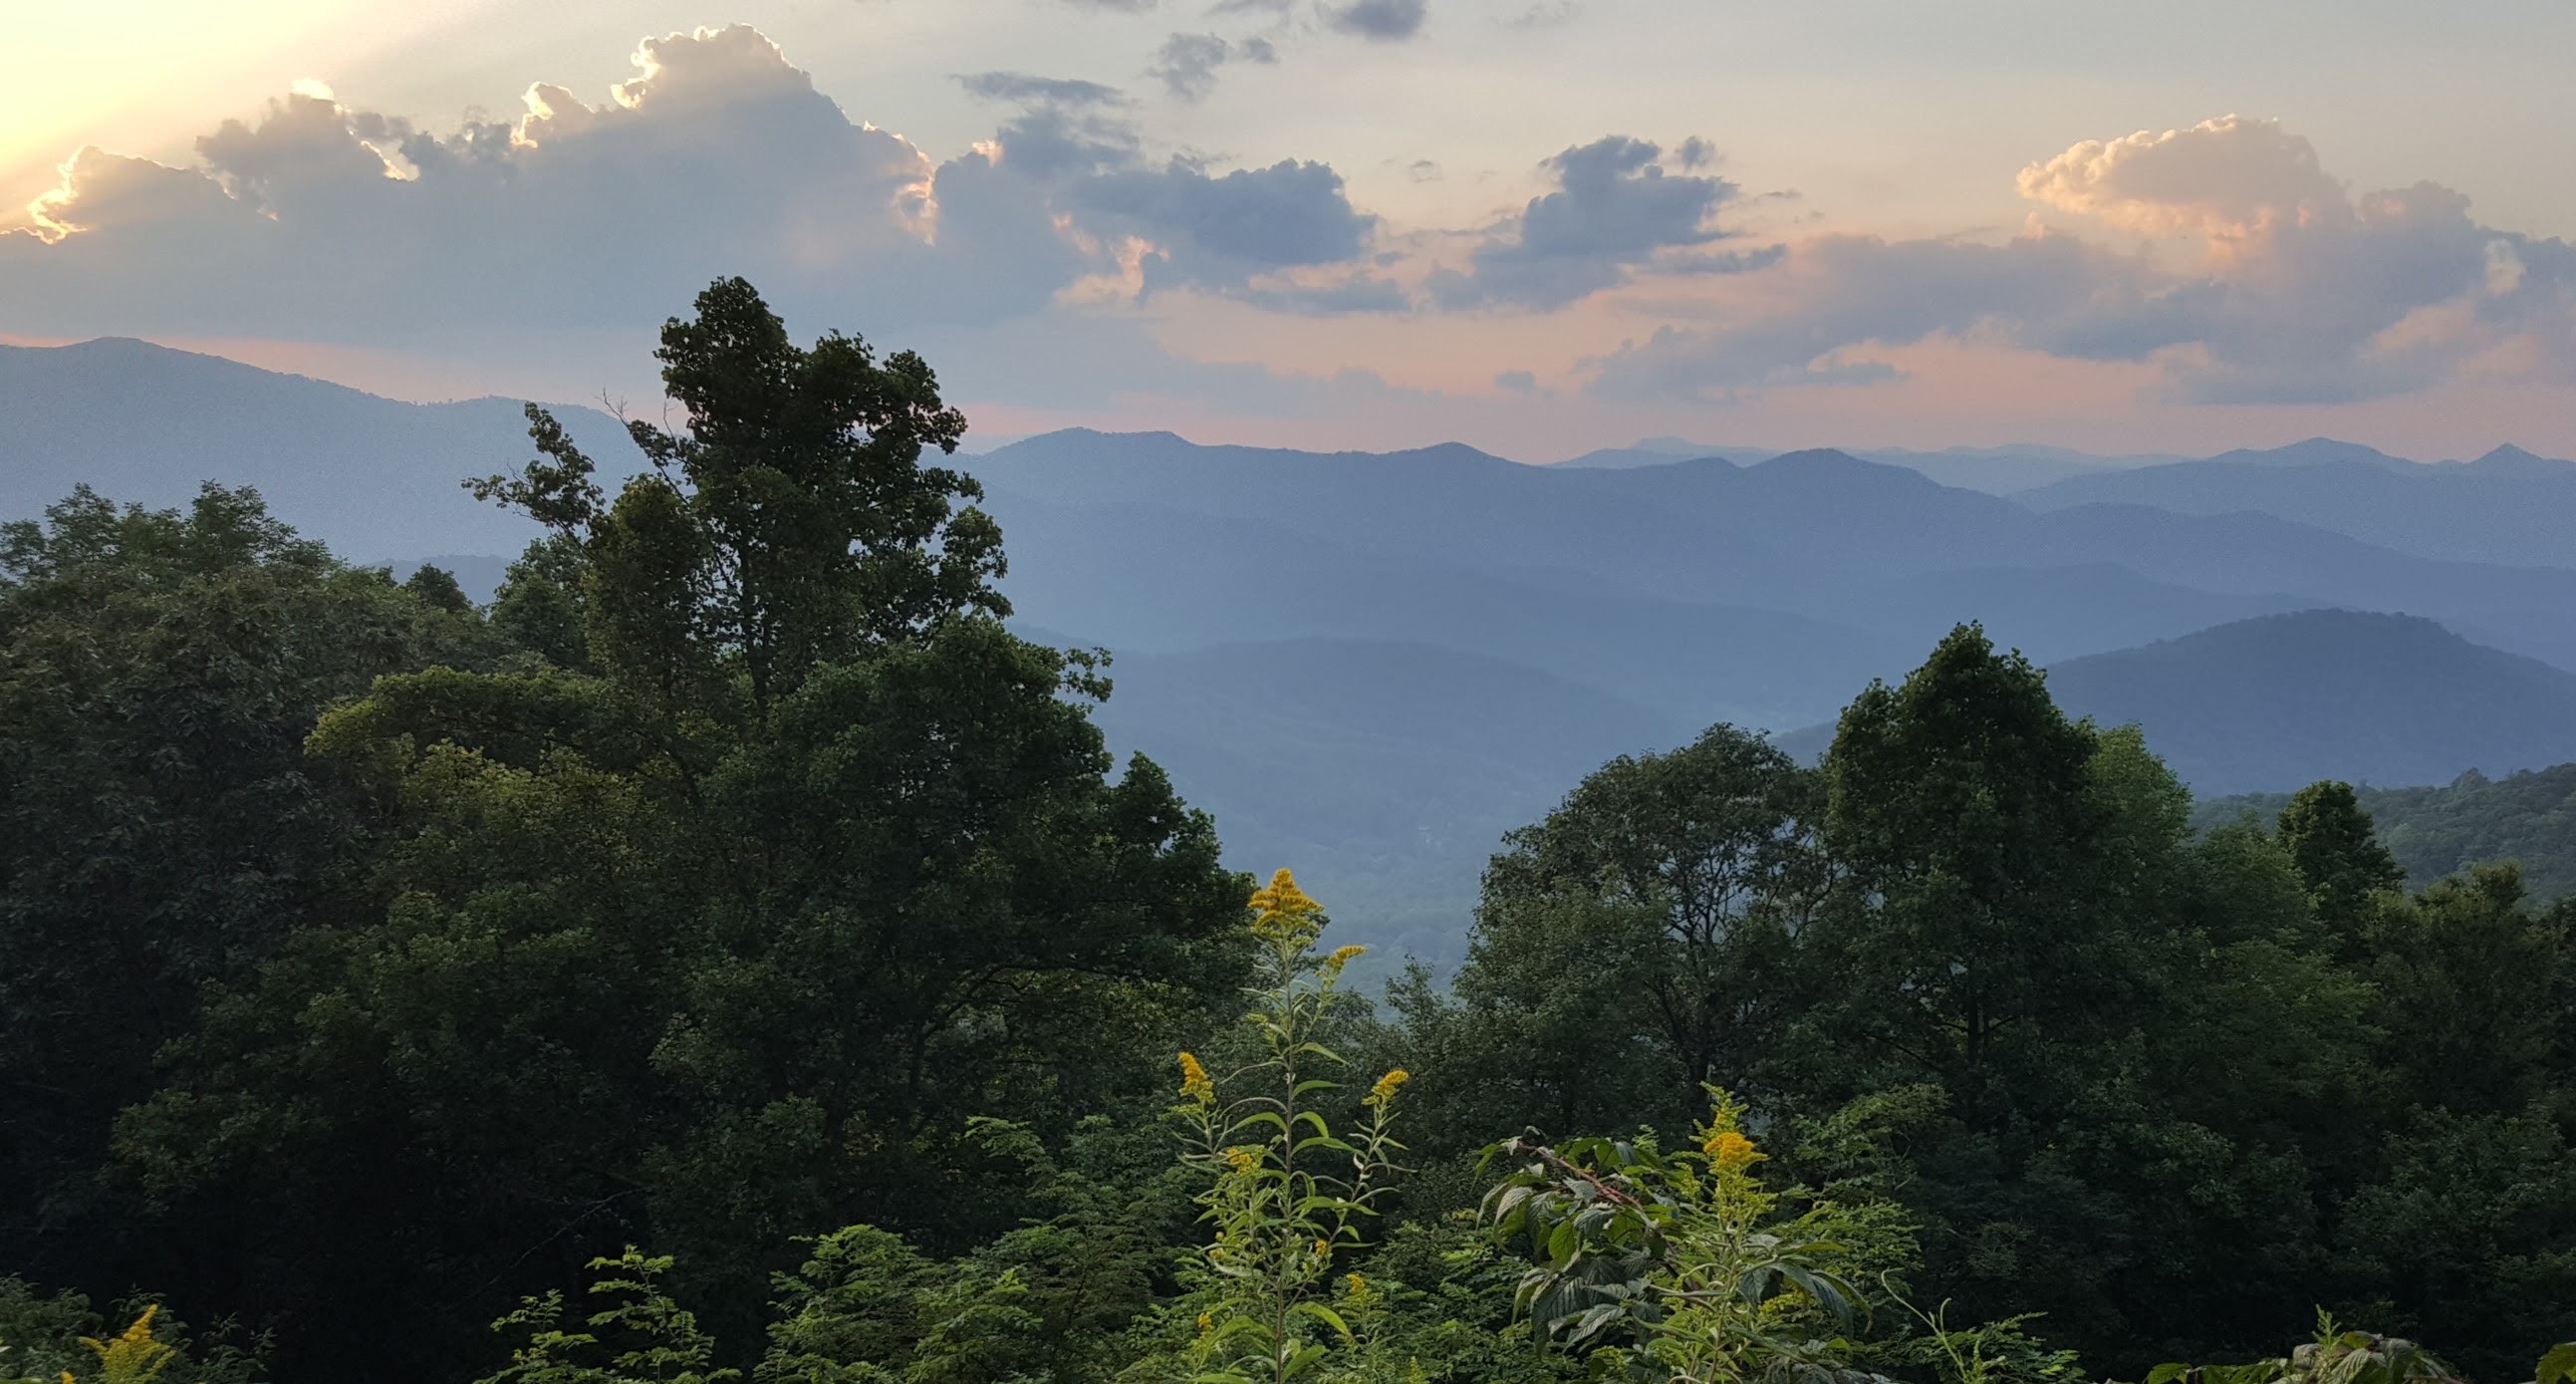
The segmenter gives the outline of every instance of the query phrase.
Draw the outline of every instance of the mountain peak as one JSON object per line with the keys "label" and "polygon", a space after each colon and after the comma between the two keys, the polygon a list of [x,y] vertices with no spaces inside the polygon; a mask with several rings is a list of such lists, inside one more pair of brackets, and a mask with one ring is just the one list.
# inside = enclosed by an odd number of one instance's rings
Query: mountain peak
{"label": "mountain peak", "polygon": [[1745,469],[1749,472],[1777,477],[1788,474],[1803,476],[1856,480],[1864,477],[1928,489],[1942,489],[1937,481],[1912,468],[1864,459],[1836,448],[1814,448],[1779,454]]}
{"label": "mountain peak", "polygon": [[2556,478],[2569,474],[2568,468],[2576,463],[2540,456],[2513,444],[2502,444],[2465,465],[2483,474],[2491,474]]}

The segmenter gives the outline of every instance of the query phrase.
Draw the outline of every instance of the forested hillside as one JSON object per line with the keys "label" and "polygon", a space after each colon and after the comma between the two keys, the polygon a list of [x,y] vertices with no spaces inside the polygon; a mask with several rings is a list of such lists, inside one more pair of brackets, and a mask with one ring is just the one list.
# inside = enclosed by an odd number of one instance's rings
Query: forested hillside
{"label": "forested hillside", "polygon": [[[2411,787],[2359,786],[2357,800],[2377,825],[2378,834],[2415,887],[2423,887],[2480,862],[2515,861],[2533,897],[2548,902],[2576,893],[2576,763],[2563,763],[2549,768],[2497,776],[2469,771],[2446,785]],[[2288,804],[2286,793],[2211,798],[2195,805],[2194,824],[2207,829],[2233,823],[2249,813],[2267,821]]]}
{"label": "forested hillside", "polygon": [[[1576,1384],[2065,1384],[2078,1379],[2343,1384],[2565,1383],[2576,1324],[2576,902],[2542,903],[2510,866],[2411,883],[2352,789],[2332,780],[2206,831],[2154,737],[2069,717],[2038,666],[1967,623],[1918,641],[1898,677],[1852,676],[1815,768],[1742,729],[1447,646],[1275,633],[1104,666],[1020,603],[982,483],[944,461],[965,428],[925,361],[835,334],[801,347],[747,282],[720,280],[661,335],[672,423],[630,429],[652,467],[612,487],[580,439],[531,406],[532,459],[473,488],[538,531],[487,605],[432,566],[399,582],[292,531],[250,490],[208,485],[186,509],[125,505],[84,487],[0,539],[0,1374],[47,1380],[441,1384]],[[1337,780],[1390,758],[1399,774],[1443,777],[1456,831],[1504,823],[1456,974],[1377,985],[1307,884],[1365,891],[1372,866],[1302,824],[1370,806]],[[1695,483],[1869,496],[1883,467],[1815,456]],[[1220,845],[1233,820],[1307,875],[1229,870]],[[1639,542],[1636,573],[1743,560]],[[1112,750],[1169,726],[1170,762]]]}

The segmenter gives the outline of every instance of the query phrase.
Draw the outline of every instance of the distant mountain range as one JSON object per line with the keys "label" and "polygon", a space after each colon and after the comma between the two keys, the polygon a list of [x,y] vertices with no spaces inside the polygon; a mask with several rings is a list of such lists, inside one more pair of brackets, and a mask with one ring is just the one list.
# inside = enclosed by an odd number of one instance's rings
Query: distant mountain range
{"label": "distant mountain range", "polygon": [[[2151,744],[2203,793],[2290,789],[2315,777],[2430,783],[2576,758],[2576,466],[2503,448],[2474,462],[2421,465],[2331,440],[2215,458],[2096,458],[2044,448],[1776,455],[1659,439],[1550,466],[1523,465],[1456,444],[1380,455],[1201,446],[1172,435],[1068,430],[961,457],[1005,529],[1016,625],[1047,638],[1114,649],[1119,694],[1098,714],[1114,745],[1153,754],[1192,800],[1215,810],[1238,866],[1298,865],[1354,928],[1453,960],[1484,856],[1610,754],[1673,746],[1719,718],[1767,731],[1822,726],[1872,677],[1900,678],[1953,623],[1970,620],[2052,668],[2052,687],[2075,712],[2145,724]],[[0,518],[32,515],[83,480],[115,499],[180,504],[205,478],[258,485],[281,516],[361,561],[436,561],[484,592],[533,530],[459,487],[530,455],[515,402],[416,405],[133,341],[0,350]],[[638,463],[615,421],[591,409],[558,410],[613,483]]]}
{"label": "distant mountain range", "polygon": [[[131,340],[108,338],[56,348],[0,347],[0,517],[32,517],[82,481],[112,499],[161,506],[184,504],[205,479],[258,487],[278,514],[354,559],[383,560],[426,553],[514,554],[536,534],[534,524],[476,501],[461,488],[465,479],[511,468],[531,454],[519,401],[491,398],[424,406],[389,400],[337,385]],[[556,414],[613,479],[632,473],[640,463],[617,421],[594,409],[558,406]]]}
{"label": "distant mountain range", "polygon": [[[1844,448],[1852,456],[1918,471],[1945,485],[1995,494],[2011,494],[2071,477],[2124,468],[2183,462],[2193,458],[2167,454],[2100,456],[2064,449],[2021,444],[1989,448],[1960,447],[1933,451],[1892,448]],[[1705,446],[1677,438],[1662,437],[1643,440],[1628,447],[1599,449],[1554,464],[1572,469],[1628,469],[1715,456],[1743,465],[1777,455],[1777,449]]]}
{"label": "distant mountain range", "polygon": [[2127,504],[2198,516],[2252,511],[2298,522],[2416,556],[2454,561],[2576,567],[2576,463],[2546,459],[2507,445],[2469,462],[2416,464],[2346,444],[2307,444],[2270,454],[2249,454],[2073,476],[2012,497],[2038,510],[2056,510],[2078,505]]}

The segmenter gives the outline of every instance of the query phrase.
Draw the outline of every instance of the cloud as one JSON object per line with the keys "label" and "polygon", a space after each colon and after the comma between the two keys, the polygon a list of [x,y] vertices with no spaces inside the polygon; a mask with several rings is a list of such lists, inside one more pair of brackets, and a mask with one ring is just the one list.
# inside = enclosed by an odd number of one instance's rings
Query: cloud
{"label": "cloud", "polygon": [[1211,33],[1173,33],[1160,48],[1148,73],[1161,81],[1172,96],[1187,101],[1201,100],[1215,88],[1218,69],[1235,61],[1274,65],[1278,60],[1277,48],[1266,38],[1255,37],[1237,42]]}
{"label": "cloud", "polygon": [[969,94],[981,99],[1018,104],[1069,107],[1108,106],[1122,104],[1125,98],[1118,88],[1083,80],[1045,78],[1018,72],[994,71],[960,75],[956,78]]}
{"label": "cloud", "polygon": [[[1717,209],[1737,195],[1736,185],[1722,178],[1675,173],[1664,165],[1662,148],[1652,142],[1616,135],[1564,150],[1544,163],[1558,189],[1530,200],[1521,213],[1472,252],[1469,271],[1441,270],[1432,277],[1434,299],[1451,308],[1497,303],[1551,310],[1621,283],[1668,251],[1708,244],[1724,235],[1710,223]],[[1704,164],[1711,156],[1705,144],[1694,139],[1684,146],[1684,157]]]}
{"label": "cloud", "polygon": [[2276,123],[2230,115],[2183,130],[2139,132],[2115,141],[2082,141],[2047,162],[2026,167],[2016,180],[2023,197],[2116,226],[2157,234],[2194,232],[2224,241],[2237,241],[2285,228],[2350,214],[2343,187],[2323,172],[2310,140],[2286,132]]}
{"label": "cloud", "polygon": [[1537,379],[1533,372],[1526,370],[1506,370],[1493,376],[1493,384],[1500,391],[1525,395],[1536,395],[1539,391]]}
{"label": "cloud", "polygon": [[1347,3],[1327,7],[1327,22],[1337,30],[1375,40],[1399,40],[1412,38],[1421,31],[1427,18],[1427,0],[1351,0]]}
{"label": "cloud", "polygon": [[755,29],[738,26],[648,39],[636,51],[637,74],[595,105],[554,84],[529,88],[522,117],[436,132],[309,93],[285,96],[254,121],[228,122],[199,141],[191,168],[82,150],[18,230],[0,230],[0,319],[28,333],[265,336],[412,348],[475,347],[499,335],[632,327],[641,304],[657,317],[721,274],[745,274],[783,305],[886,337],[1069,310],[1060,301],[1102,282],[1178,282],[1253,298],[1252,280],[1291,268],[1321,272],[1364,253],[1375,219],[1354,209],[1334,169],[1292,159],[1248,170],[1150,161],[1111,87],[1010,72],[961,76],[969,93],[1021,107],[972,149],[938,160],[901,136],[850,117]]}
{"label": "cloud", "polygon": [[1579,16],[1585,7],[1583,0],[1537,0],[1519,13],[1496,21],[1506,28],[1526,30],[1553,27],[1567,23]]}
{"label": "cloud", "polygon": [[2201,247],[2197,262],[2179,265],[2093,246],[2070,232],[2034,230],[2003,244],[1833,236],[1802,242],[1766,264],[1756,255],[1733,267],[1745,280],[1736,308],[1721,326],[1666,328],[1595,363],[1594,390],[1611,396],[1713,397],[1776,384],[1865,382],[1893,372],[1850,353],[1944,336],[1973,337],[2071,359],[2155,363],[2165,398],[2200,403],[2333,403],[2404,394],[2477,374],[2576,378],[2576,246],[2492,229],[2472,219],[2466,197],[2429,183],[2354,196],[2324,171],[2310,143],[2272,122],[2229,117],[2184,130],[2081,143],[2020,173],[2019,189],[2035,202],[2127,232],[2192,237]]}
{"label": "cloud", "polygon": [[1262,169],[1239,169],[1214,176],[1190,161],[1175,159],[1159,169],[1131,169],[1088,180],[1075,190],[1082,207],[1126,223],[1162,247],[1144,264],[1147,288],[1184,284],[1210,288],[1238,281],[1250,274],[1351,261],[1364,253],[1377,218],[1356,210],[1349,202],[1341,175],[1326,164],[1286,160]]}

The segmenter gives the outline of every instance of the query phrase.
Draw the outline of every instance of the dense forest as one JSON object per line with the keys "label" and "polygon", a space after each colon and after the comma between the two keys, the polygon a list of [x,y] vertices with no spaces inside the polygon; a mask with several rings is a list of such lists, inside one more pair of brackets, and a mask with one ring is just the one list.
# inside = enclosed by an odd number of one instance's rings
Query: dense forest
{"label": "dense forest", "polygon": [[1815,769],[1733,726],[1602,766],[1493,856],[1463,967],[1362,994],[1316,899],[1222,867],[1216,827],[1147,759],[1113,764],[1090,712],[1114,690],[1105,654],[1032,644],[1005,631],[1003,540],[970,478],[930,462],[963,434],[925,362],[834,334],[804,348],[738,279],[665,327],[658,356],[680,426],[630,425],[651,469],[610,495],[569,435],[531,407],[535,461],[474,488],[545,528],[486,607],[433,566],[400,583],[295,536],[251,492],[212,485],[184,512],[122,507],[85,489],[0,539],[0,1274],[0,1376],[71,1381],[1018,1384],[1561,1381],[2016,1384],[2177,1377],[2165,1362],[2242,1362],[2195,1381],[2565,1380],[2575,1373],[2576,903],[2537,904],[2510,863],[2412,884],[2351,787],[2330,782],[2209,826],[2142,736],[2065,716],[2031,663],[1962,626],[1900,683],[1859,689]]}
{"label": "dense forest", "polygon": [[[2519,863],[2526,888],[2537,901],[2550,902],[2576,892],[2576,762],[2492,778],[2472,770],[2441,786],[2399,787],[2359,786],[2358,803],[2373,819],[2377,834],[2415,887],[2423,887],[2480,862],[2510,859]],[[2267,821],[2289,804],[2287,794],[2253,794],[2212,799],[2195,804],[2194,824],[2211,829],[2250,816]]]}

